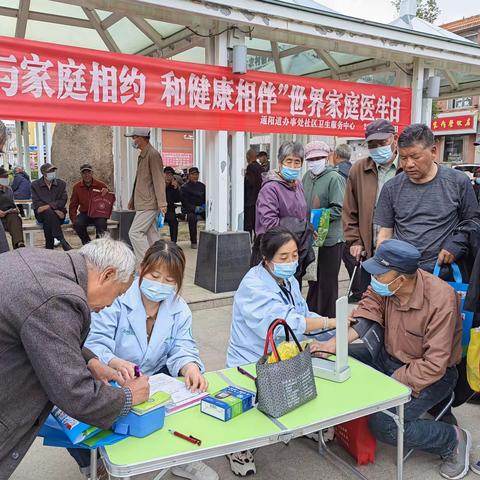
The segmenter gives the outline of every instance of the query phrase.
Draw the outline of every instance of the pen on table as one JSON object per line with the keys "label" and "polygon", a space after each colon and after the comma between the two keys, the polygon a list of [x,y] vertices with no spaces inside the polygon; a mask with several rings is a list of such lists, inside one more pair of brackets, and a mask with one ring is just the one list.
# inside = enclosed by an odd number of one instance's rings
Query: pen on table
{"label": "pen on table", "polygon": [[196,438],[191,435],[188,435],[188,436],[179,432],[169,429],[168,431],[175,436],[182,439],[199,446],[201,445],[201,440]]}
{"label": "pen on table", "polygon": [[254,381],[256,381],[256,377],[251,374],[247,371],[240,367],[237,367],[237,371],[243,375],[244,375],[253,380]]}
{"label": "pen on table", "polygon": [[135,366],[134,369],[134,376],[136,377],[140,377],[141,375],[140,368],[139,366]]}

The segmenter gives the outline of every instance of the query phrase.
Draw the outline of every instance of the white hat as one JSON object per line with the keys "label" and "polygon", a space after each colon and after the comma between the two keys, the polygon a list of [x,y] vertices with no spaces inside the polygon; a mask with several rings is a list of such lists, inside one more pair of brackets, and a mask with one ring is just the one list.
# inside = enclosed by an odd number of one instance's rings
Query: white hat
{"label": "white hat", "polygon": [[140,137],[150,137],[150,128],[144,127],[136,127],[131,130],[131,132],[127,132],[124,136],[127,137],[139,136]]}

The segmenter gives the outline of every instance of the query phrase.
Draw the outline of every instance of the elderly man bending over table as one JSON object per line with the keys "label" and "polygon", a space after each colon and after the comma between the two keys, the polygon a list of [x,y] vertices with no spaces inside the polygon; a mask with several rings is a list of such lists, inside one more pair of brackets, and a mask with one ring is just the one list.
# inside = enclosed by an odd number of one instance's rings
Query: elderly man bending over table
{"label": "elderly man bending over table", "polygon": [[[443,461],[439,474],[448,479],[461,479],[468,473],[471,436],[468,431],[441,421],[423,418],[424,413],[452,394],[458,376],[456,366],[461,360],[461,333],[462,329],[458,298],[454,290],[442,280],[418,268],[421,256],[419,251],[411,244],[398,240],[386,240],[380,245],[373,258],[363,263],[363,268],[372,275],[371,284],[353,315],[354,324],[349,330],[349,343],[362,337],[363,343],[350,345],[350,355],[406,385],[412,389],[412,398],[405,408],[405,448],[417,449],[441,456]],[[393,419],[384,413],[376,413],[369,418],[371,432],[381,441],[395,445],[397,427]],[[335,337],[325,343],[315,343],[310,349],[335,352]]]}

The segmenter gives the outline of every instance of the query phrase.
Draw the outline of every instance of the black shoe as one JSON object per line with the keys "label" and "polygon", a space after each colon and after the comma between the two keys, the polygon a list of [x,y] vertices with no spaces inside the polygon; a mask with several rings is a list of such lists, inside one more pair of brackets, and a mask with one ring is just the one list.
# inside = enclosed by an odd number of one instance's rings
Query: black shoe
{"label": "black shoe", "polygon": [[19,242],[15,245],[15,249],[21,248],[25,248],[25,243],[23,242]]}
{"label": "black shoe", "polygon": [[72,250],[72,248],[70,244],[64,239],[63,239],[59,241],[64,251],[68,251]]}

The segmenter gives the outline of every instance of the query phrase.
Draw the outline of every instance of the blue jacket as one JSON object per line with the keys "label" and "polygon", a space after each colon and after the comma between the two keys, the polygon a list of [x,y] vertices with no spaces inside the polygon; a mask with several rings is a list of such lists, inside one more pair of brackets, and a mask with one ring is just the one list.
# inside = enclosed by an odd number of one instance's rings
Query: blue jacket
{"label": "blue jacket", "polygon": [[[227,366],[232,367],[256,362],[263,354],[267,330],[272,321],[279,318],[285,319],[299,340],[302,340],[306,329],[306,317],[319,317],[316,313],[310,312],[300,290],[298,282],[293,276],[288,280],[293,301],[281,289],[276,281],[262,265],[257,265],[249,270],[240,284],[234,298],[231,333],[227,355]],[[277,343],[284,339],[284,331],[277,328],[276,335]]]}
{"label": "blue jacket", "polygon": [[172,376],[178,376],[180,371],[187,363],[194,362],[199,365],[200,369],[204,370],[196,343],[192,336],[192,314],[187,304],[182,298],[173,296],[161,303],[149,343],[147,343],[146,322],[147,315],[142,302],[138,279],[136,279],[126,293],[120,297],[109,307],[104,309],[99,313],[92,314],[92,320],[91,329],[85,345],[97,355],[102,362],[106,364],[115,357],[137,364],[145,375],[153,375],[166,366]]}
{"label": "blue jacket", "polygon": [[14,193],[15,200],[27,200],[31,199],[31,182],[27,174],[23,173],[17,173],[14,177],[11,187]]}

